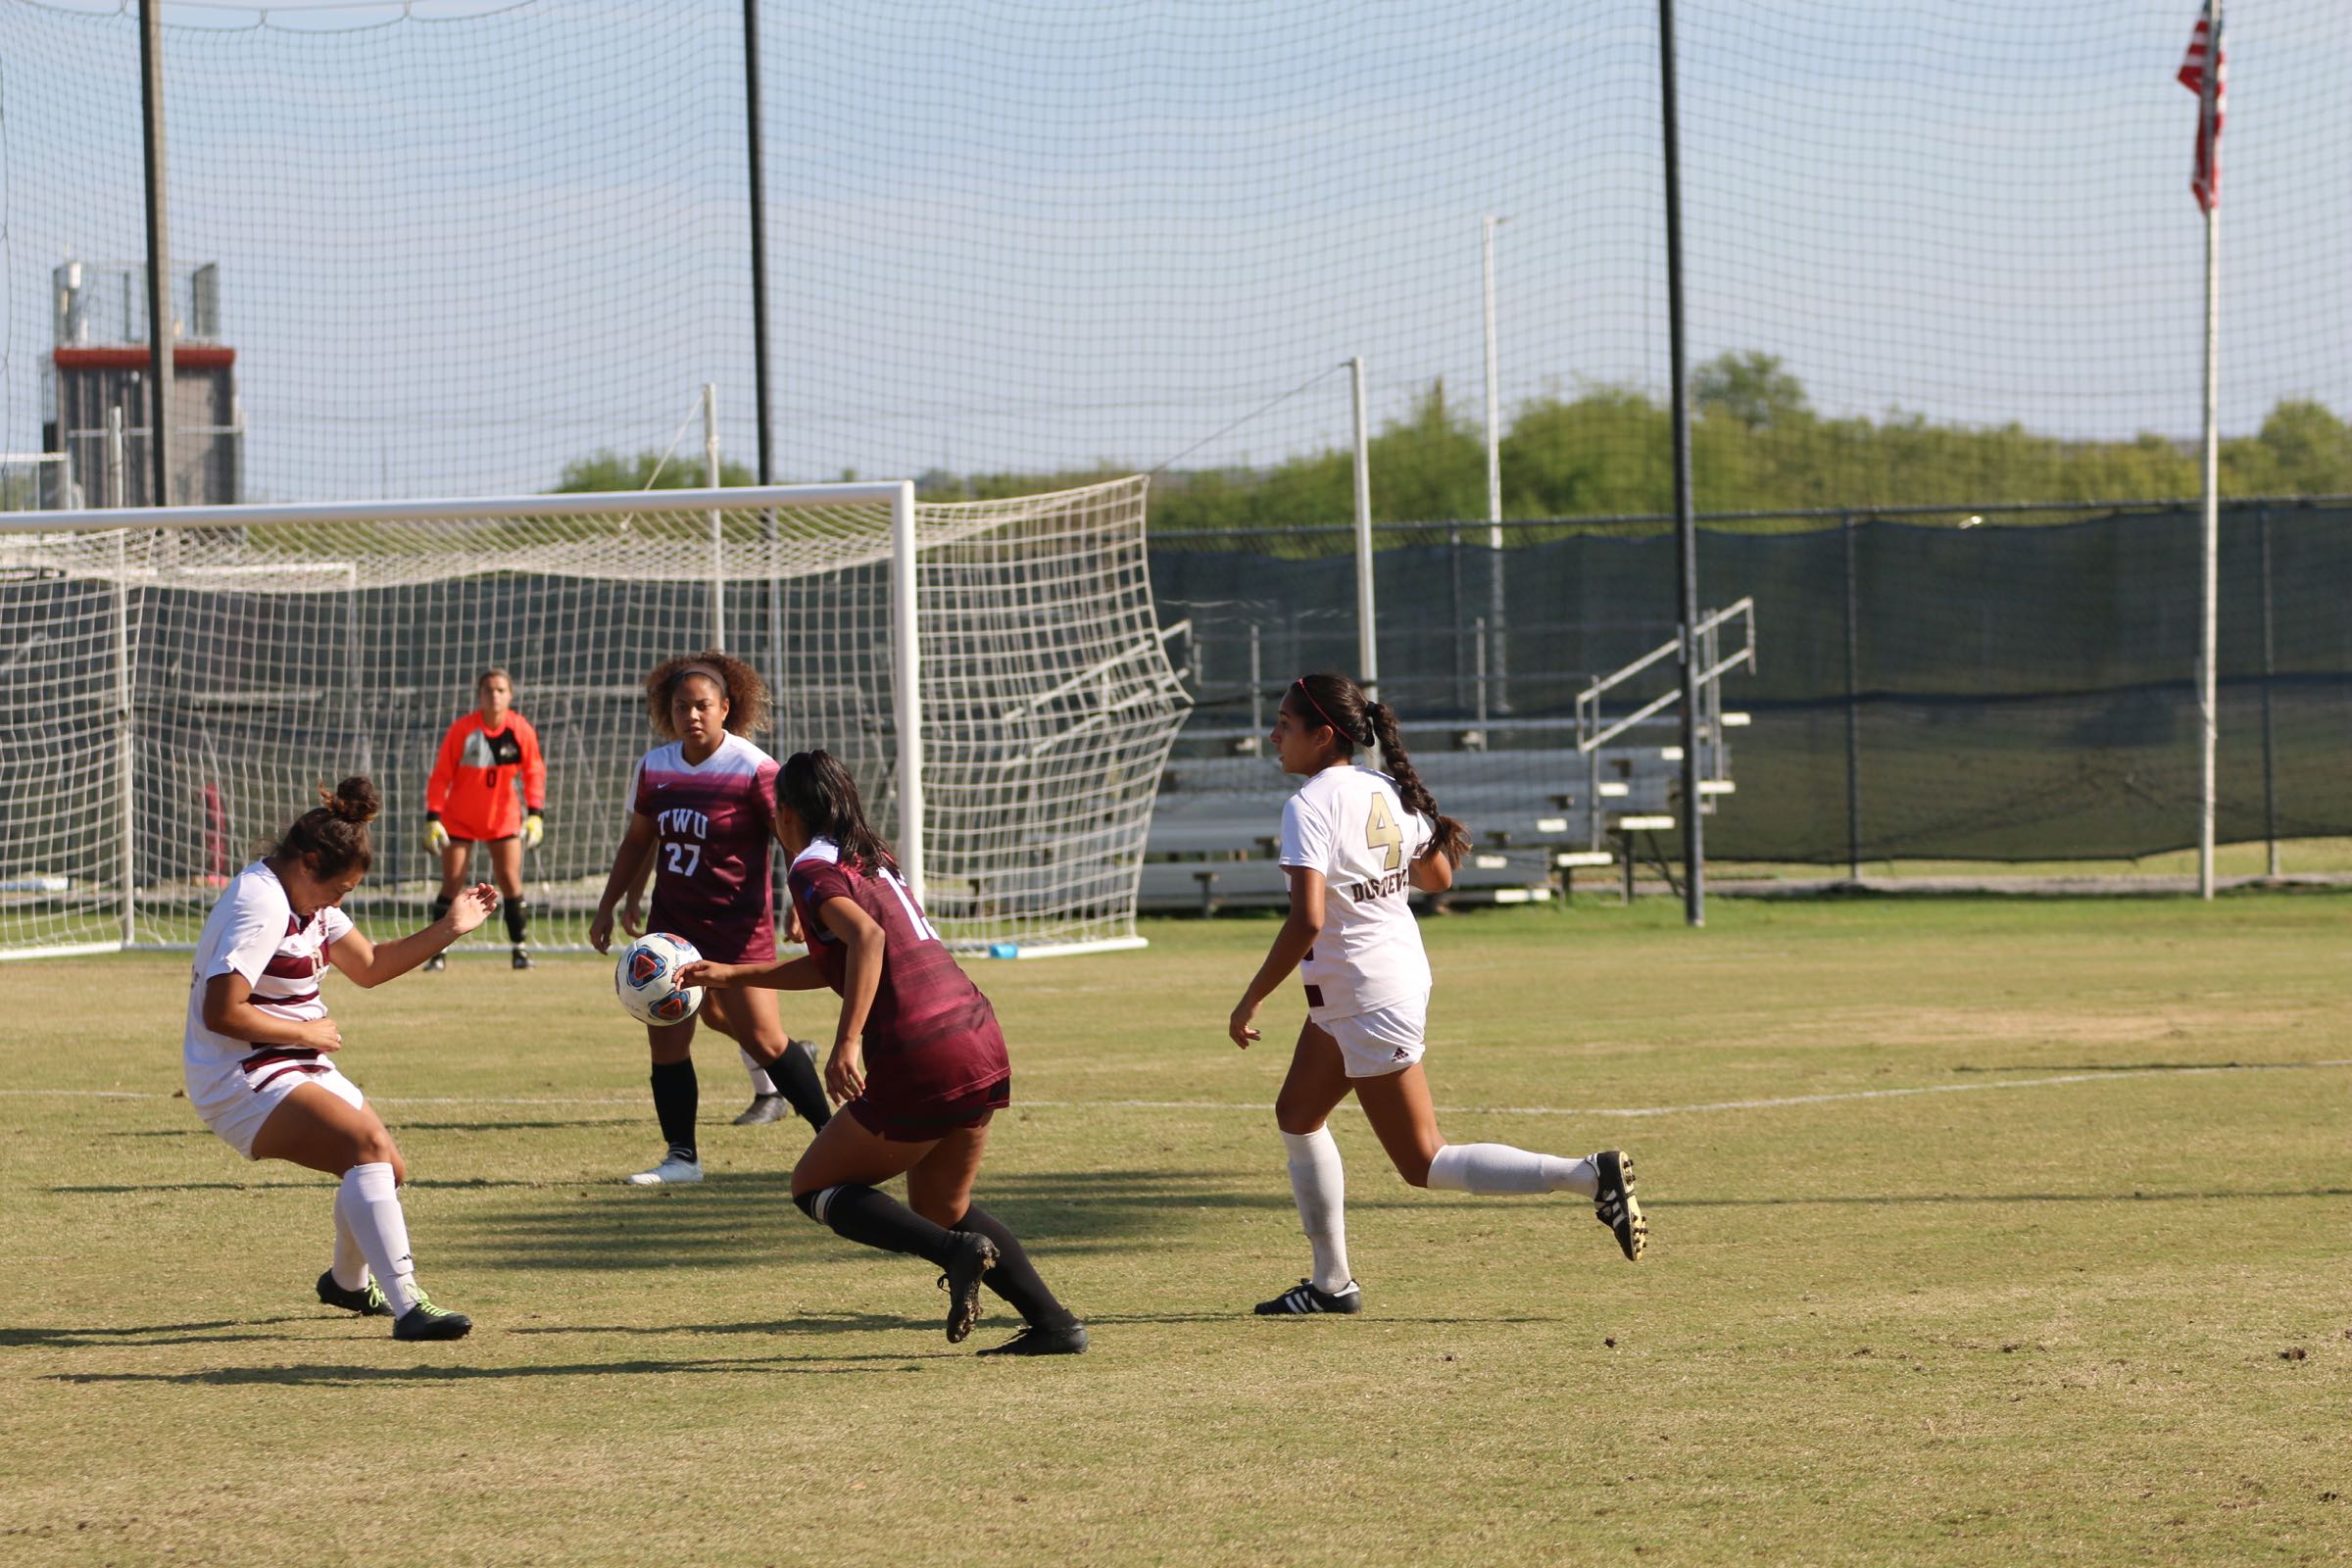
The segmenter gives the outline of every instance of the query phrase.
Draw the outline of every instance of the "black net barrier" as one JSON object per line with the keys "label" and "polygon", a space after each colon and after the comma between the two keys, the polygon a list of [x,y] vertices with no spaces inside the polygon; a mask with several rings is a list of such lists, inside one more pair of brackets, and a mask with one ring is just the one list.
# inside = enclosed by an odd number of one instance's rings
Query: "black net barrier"
{"label": "black net barrier", "polygon": [[[2199,617],[2200,517],[2192,505],[2051,522],[1958,527],[1856,517],[1804,528],[1705,527],[1700,540],[1701,609],[1754,598],[1759,667],[1727,677],[1723,704],[1752,720],[1731,734],[1735,793],[1707,822],[1710,858],[1824,862],[1895,858],[2039,860],[2134,858],[2195,845],[2200,765],[2195,682]],[[1382,692],[1412,722],[1487,723],[1490,746],[1548,725],[1556,748],[1580,687],[1671,638],[1675,547],[1669,531],[1585,533],[1489,551],[1484,524],[1425,527],[1375,556]],[[2289,502],[2224,507],[2220,554],[2217,838],[2223,842],[2352,834],[2352,507]],[[1293,673],[1356,665],[1353,562],[1343,534],[1224,540],[1199,535],[1153,541],[1152,576],[1163,623],[1190,618],[1198,734],[1263,722]],[[1664,662],[1629,691],[1654,696],[1675,678]]]}

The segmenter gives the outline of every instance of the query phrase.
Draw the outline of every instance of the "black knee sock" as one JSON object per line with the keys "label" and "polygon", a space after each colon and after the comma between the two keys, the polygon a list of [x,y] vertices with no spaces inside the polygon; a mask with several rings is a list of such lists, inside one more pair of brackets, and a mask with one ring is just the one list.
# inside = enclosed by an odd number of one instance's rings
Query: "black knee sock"
{"label": "black knee sock", "polygon": [[659,1124],[671,1153],[692,1162],[698,1159],[695,1126],[699,1103],[699,1083],[691,1058],[673,1063],[655,1063],[651,1070],[651,1085]]}
{"label": "black knee sock", "polygon": [[950,1232],[919,1215],[896,1200],[870,1186],[842,1184],[795,1199],[801,1208],[844,1238],[879,1250],[915,1255],[944,1269],[956,1244]]}
{"label": "black knee sock", "polygon": [[813,1129],[821,1131],[831,1117],[830,1106],[809,1047],[805,1042],[791,1041],[776,1060],[762,1065],[775,1088]]}
{"label": "black knee sock", "polygon": [[952,1229],[983,1235],[994,1243],[998,1250],[997,1261],[983,1279],[988,1287],[1021,1314],[1026,1323],[1047,1328],[1067,1328],[1079,1322],[1075,1315],[1054,1298],[1037,1273],[1018,1239],[1001,1222],[975,1203]]}
{"label": "black knee sock", "polygon": [[503,907],[506,926],[512,944],[517,948],[525,944],[529,918],[529,905],[526,899],[519,896],[503,901]]}
{"label": "black knee sock", "polygon": [[432,902],[432,920],[436,922],[448,913],[454,902],[452,898],[438,897]]}

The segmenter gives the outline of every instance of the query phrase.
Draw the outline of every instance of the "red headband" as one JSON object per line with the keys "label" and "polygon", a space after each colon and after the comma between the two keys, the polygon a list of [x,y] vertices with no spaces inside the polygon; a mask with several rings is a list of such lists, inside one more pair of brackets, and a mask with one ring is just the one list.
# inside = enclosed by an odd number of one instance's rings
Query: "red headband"
{"label": "red headband", "polygon": [[1352,742],[1360,743],[1359,739],[1344,727],[1337,724],[1314,697],[1310,689],[1306,687],[1302,677],[1295,680],[1295,688],[1305,696],[1309,704],[1323,719],[1326,725]]}

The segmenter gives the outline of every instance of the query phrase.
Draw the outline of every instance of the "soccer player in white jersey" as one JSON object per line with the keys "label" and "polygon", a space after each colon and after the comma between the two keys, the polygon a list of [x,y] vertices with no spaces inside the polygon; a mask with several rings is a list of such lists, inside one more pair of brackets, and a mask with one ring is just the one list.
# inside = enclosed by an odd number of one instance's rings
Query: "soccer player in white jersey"
{"label": "soccer player in white jersey", "polygon": [[395,1340],[455,1340],[470,1331],[468,1317],[433,1305],[416,1282],[397,1186],[407,1175],[402,1155],[372,1106],[328,1058],[343,1042],[321,997],[320,975],[330,965],[369,989],[417,967],[486,920],[499,901],[488,883],[462,891],[430,925],[409,936],[375,946],[338,906],[362,880],[372,858],[368,823],[380,808],[371,781],[355,775],[321,796],[323,804],[300,815],[269,855],[242,869],[216,903],[198,940],[182,1045],[187,1098],[208,1126],[248,1159],[280,1159],[339,1177],[332,1264],[316,1282],[320,1302],[370,1316],[390,1316]]}
{"label": "soccer player in white jersey", "polygon": [[[650,856],[654,872],[652,928],[684,938],[707,959],[725,964],[769,962],[777,951],[769,850],[775,830],[776,760],[746,736],[766,726],[768,696],[764,683],[747,663],[715,650],[663,662],[645,682],[649,718],[665,741],[638,763],[629,821],[590,927],[590,941],[601,954],[611,945],[617,904],[632,894]],[[708,995],[698,1015],[670,1025],[648,1025],[652,1097],[666,1150],[661,1161],[625,1179],[634,1186],[685,1185],[703,1180],[696,1130],[700,1089],[690,1050],[699,1021],[706,1021],[751,1054],[805,1119],[821,1131],[831,1112],[808,1047],[786,1038],[772,991],[756,990]]]}
{"label": "soccer player in white jersey", "polygon": [[[1290,883],[1290,914],[1229,1019],[1229,1037],[1244,1050],[1260,1035],[1251,1024],[1263,1003],[1298,971],[1309,1009],[1276,1104],[1293,1189],[1311,1250],[1313,1271],[1298,1286],[1255,1306],[1261,1316],[1359,1312],[1363,1298],[1347,1259],[1343,1165],[1326,1118],[1351,1091],[1399,1174],[1411,1186],[1494,1195],[1569,1192],[1591,1199],[1629,1261],[1640,1259],[1647,1226],[1633,1193],[1633,1160],[1618,1150],[1574,1160],[1495,1144],[1448,1145],[1439,1133],[1421,1058],[1431,976],[1407,891],[1444,892],[1469,843],[1461,824],[1442,815],[1403,747],[1395,713],[1346,676],[1318,673],[1293,682],[1268,737],[1285,771],[1308,780],[1284,807],[1279,854]],[[1355,765],[1356,752],[1377,745],[1387,772]]]}

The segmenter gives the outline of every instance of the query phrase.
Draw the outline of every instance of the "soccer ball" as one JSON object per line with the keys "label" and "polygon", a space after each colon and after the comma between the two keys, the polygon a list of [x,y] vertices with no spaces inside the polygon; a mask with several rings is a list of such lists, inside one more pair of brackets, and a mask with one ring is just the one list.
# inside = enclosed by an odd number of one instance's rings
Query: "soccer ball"
{"label": "soccer ball", "polygon": [[685,966],[700,959],[699,950],[681,937],[654,931],[631,942],[620,954],[615,968],[615,992],[625,1011],[648,1025],[673,1025],[694,1016],[703,999],[703,987],[678,987],[675,976]]}

